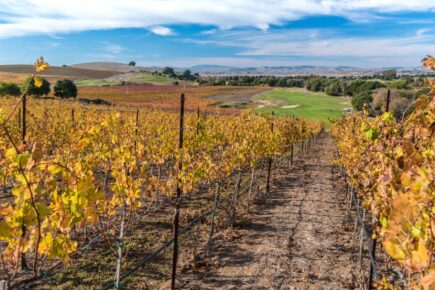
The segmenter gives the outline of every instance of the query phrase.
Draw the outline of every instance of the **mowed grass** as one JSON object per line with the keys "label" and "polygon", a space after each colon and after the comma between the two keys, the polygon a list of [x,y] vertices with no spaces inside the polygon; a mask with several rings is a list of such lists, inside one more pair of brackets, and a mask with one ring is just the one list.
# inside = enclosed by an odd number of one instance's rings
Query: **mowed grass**
{"label": "mowed grass", "polygon": [[170,84],[176,80],[166,76],[162,76],[146,74],[138,74],[125,78],[125,81],[130,82],[132,82],[142,84],[146,83],[155,84]]}
{"label": "mowed grass", "polygon": [[[343,109],[352,107],[349,98],[329,96],[323,93],[316,93],[308,91],[304,89],[294,88],[276,88],[271,91],[260,94],[254,98],[256,101],[268,103],[267,107],[254,109],[255,111],[262,112],[270,112],[274,111],[276,115],[293,115],[318,121],[327,121],[330,119],[338,118],[344,113]],[[282,108],[286,106],[295,106],[295,108]]]}

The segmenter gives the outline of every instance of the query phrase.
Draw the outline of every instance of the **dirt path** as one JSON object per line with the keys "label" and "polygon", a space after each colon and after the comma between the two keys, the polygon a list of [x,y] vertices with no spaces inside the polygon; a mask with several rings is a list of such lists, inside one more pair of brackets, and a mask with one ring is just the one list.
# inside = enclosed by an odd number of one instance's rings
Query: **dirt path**
{"label": "dirt path", "polygon": [[217,241],[213,250],[215,265],[207,271],[185,273],[181,275],[180,288],[185,289],[358,289],[356,273],[358,268],[356,261],[357,245],[352,234],[352,227],[347,219],[344,202],[343,182],[332,163],[334,156],[335,148],[329,135],[325,134],[307,154],[299,155],[292,169],[287,171],[274,181],[273,191],[267,203],[257,205],[253,212],[251,222],[242,226],[237,231],[238,238],[231,242]]}

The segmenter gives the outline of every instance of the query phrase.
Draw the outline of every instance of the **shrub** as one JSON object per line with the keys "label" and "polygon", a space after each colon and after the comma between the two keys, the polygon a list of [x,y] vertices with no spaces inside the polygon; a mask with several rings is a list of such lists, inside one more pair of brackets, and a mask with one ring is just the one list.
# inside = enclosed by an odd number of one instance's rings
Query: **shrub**
{"label": "shrub", "polygon": [[34,78],[30,77],[24,83],[23,87],[24,89],[28,86],[27,94],[28,93],[30,95],[39,97],[48,95],[50,93],[51,89],[49,81],[44,78],[40,77],[37,77],[41,80],[42,84],[40,87],[36,87],[35,84]]}
{"label": "shrub", "polygon": [[21,91],[18,85],[11,83],[0,83],[0,96],[17,96],[21,95]]}
{"label": "shrub", "polygon": [[360,111],[364,106],[365,104],[369,109],[373,99],[372,98],[371,94],[367,91],[364,91],[352,97],[352,105],[355,110]]}
{"label": "shrub", "polygon": [[77,97],[77,87],[72,80],[66,79],[62,80],[58,80],[55,85],[54,88],[54,94],[56,97],[65,98],[73,98]]}
{"label": "shrub", "polygon": [[332,96],[338,96],[342,94],[343,90],[339,80],[337,79],[332,79],[327,81],[325,89],[325,93]]}

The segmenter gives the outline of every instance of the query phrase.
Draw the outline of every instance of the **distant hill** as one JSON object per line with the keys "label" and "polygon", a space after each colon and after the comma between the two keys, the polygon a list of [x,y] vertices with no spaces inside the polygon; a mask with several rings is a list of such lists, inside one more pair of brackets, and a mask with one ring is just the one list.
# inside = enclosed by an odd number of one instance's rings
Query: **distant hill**
{"label": "distant hill", "polygon": [[130,66],[127,64],[115,62],[90,62],[86,63],[82,63],[71,65],[72,68],[86,69],[104,71],[109,71],[123,73],[132,72],[145,71],[149,70],[147,68],[138,66]]}
{"label": "distant hill", "polygon": [[[392,68],[361,68],[349,66],[316,66],[310,65],[288,66],[273,66],[251,67],[238,67],[215,65],[197,65],[189,68],[193,73],[198,73],[208,75],[275,75],[279,76],[290,75],[308,75],[312,74],[316,75],[335,76],[352,76],[373,75],[374,73],[378,73]],[[422,68],[409,68],[395,67],[399,75],[402,74],[414,74],[423,73]]]}
{"label": "distant hill", "polygon": [[[86,69],[71,67],[66,67],[50,66],[40,74],[43,76],[46,76],[63,78],[80,79],[99,79],[111,77],[119,74],[119,72],[106,70],[105,71],[92,69]],[[34,73],[34,67],[31,65],[0,65],[0,72],[20,74],[29,74]]]}

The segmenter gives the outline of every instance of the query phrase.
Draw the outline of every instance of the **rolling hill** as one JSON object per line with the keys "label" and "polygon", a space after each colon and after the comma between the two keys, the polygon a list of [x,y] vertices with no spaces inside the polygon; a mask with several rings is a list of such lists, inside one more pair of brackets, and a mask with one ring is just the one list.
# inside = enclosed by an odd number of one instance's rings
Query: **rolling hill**
{"label": "rolling hill", "polygon": [[[83,79],[101,79],[111,77],[119,74],[120,72],[116,71],[88,69],[69,67],[50,66],[40,75],[44,76],[60,78]],[[0,65],[0,72],[8,73],[21,74],[25,74],[25,75],[33,73],[34,69],[33,65]]]}
{"label": "rolling hill", "polygon": [[82,63],[71,65],[72,68],[83,69],[94,70],[105,71],[109,71],[123,73],[132,72],[147,71],[148,69],[144,67],[136,66],[130,66],[127,64],[115,62],[88,62],[86,63]]}

